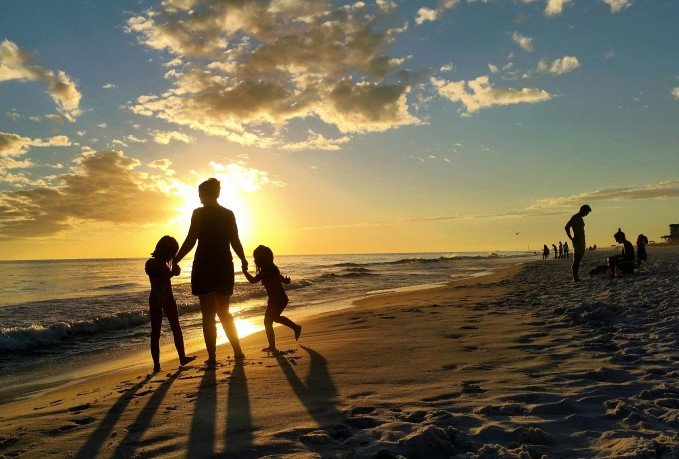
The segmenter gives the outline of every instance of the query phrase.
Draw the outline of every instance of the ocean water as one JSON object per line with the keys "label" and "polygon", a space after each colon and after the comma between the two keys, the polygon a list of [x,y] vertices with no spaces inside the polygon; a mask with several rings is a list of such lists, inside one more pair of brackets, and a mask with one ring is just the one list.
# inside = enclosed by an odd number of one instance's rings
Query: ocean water
{"label": "ocean water", "polygon": [[[129,355],[148,346],[150,325],[148,319],[148,280],[144,272],[144,259],[90,259],[86,260],[24,261],[0,261],[0,378],[16,378],[39,369],[42,375],[53,375],[83,361]],[[452,279],[479,275],[501,267],[533,259],[536,255],[520,252],[503,252],[498,254],[478,253],[431,253],[289,256],[280,256],[275,259],[282,273],[292,278],[292,284],[285,287],[291,300],[286,312],[292,318],[348,307],[354,299],[373,293],[411,286],[446,282]],[[236,318],[240,334],[252,333],[260,325],[266,302],[264,289],[259,285],[249,285],[241,273],[237,272],[235,289],[230,309]],[[187,341],[201,337],[199,303],[190,293],[190,259],[183,261],[181,275],[173,278],[174,292],[178,303],[183,330]],[[163,343],[171,342],[171,334],[165,321],[163,332]]]}

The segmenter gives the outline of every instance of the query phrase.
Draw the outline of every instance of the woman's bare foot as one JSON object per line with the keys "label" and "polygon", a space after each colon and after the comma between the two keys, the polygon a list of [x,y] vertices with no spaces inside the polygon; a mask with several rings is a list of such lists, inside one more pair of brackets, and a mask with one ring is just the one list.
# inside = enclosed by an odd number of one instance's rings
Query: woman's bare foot
{"label": "woman's bare foot", "polygon": [[196,359],[196,356],[185,356],[181,358],[180,359],[180,366],[184,366]]}
{"label": "woman's bare foot", "polygon": [[160,372],[161,371],[161,367],[159,363],[154,363],[153,372],[156,373]]}
{"label": "woman's bare foot", "polygon": [[297,342],[301,334],[302,328],[301,324],[300,326],[299,324],[295,330],[295,339]]}
{"label": "woman's bare foot", "polygon": [[263,352],[269,353],[273,353],[278,352],[278,349],[274,347],[268,346],[270,347],[266,347],[261,350]]}
{"label": "woman's bare foot", "polygon": [[245,358],[245,354],[241,351],[239,352],[235,352],[234,355],[234,359],[239,360],[241,360]]}

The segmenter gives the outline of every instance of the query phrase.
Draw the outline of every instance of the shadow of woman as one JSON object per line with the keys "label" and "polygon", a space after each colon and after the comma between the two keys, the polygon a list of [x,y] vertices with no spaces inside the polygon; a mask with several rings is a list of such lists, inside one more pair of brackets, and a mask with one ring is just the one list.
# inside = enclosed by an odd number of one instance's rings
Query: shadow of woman
{"label": "shadow of woman", "polygon": [[104,418],[98,426],[79,450],[75,457],[78,459],[90,458],[96,456],[104,443],[108,440],[113,429],[124,411],[134,397],[135,393],[150,381],[152,375],[151,373],[123,393],[109,409]]}
{"label": "shadow of woman", "polygon": [[154,416],[172,384],[177,378],[183,370],[180,368],[158,386],[145,405],[141,410],[134,421],[128,426],[126,435],[116,448],[114,455],[116,457],[122,456],[126,457],[134,454],[140,442],[143,435],[148,429]]}
{"label": "shadow of woman", "polygon": [[196,399],[187,449],[186,458],[208,457],[214,455],[214,450],[217,394],[216,393],[216,374],[214,370],[207,370],[203,375],[196,393]]}
{"label": "shadow of woman", "polygon": [[330,374],[326,360],[322,355],[310,348],[301,346],[310,356],[310,368],[304,383],[300,379],[292,366],[283,355],[277,355],[276,358],[295,394],[305,407],[310,415],[321,429],[330,430],[329,435],[334,436],[336,430],[343,430],[340,426],[345,423],[347,417],[338,409],[338,390]]}
{"label": "shadow of woman", "polygon": [[225,434],[224,442],[225,446],[225,453],[230,452],[240,457],[246,456],[250,453],[254,453],[253,448],[253,428],[252,421],[247,383],[247,379],[244,370],[244,366],[242,361],[236,361],[232,372],[228,380],[227,412]]}

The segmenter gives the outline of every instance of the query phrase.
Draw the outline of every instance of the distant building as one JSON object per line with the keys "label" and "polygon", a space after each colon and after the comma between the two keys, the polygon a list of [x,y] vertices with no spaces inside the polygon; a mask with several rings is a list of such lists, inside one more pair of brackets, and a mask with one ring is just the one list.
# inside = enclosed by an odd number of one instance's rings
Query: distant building
{"label": "distant building", "polygon": [[679,224],[670,224],[669,226],[670,230],[670,234],[668,235],[662,236],[663,241],[669,244],[679,244]]}

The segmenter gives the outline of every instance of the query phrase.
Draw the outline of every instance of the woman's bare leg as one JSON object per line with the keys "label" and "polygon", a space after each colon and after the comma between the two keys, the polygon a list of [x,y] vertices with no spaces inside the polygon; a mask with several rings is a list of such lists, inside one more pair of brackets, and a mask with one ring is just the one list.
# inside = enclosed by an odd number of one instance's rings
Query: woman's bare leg
{"label": "woman's bare leg", "polygon": [[216,295],[213,293],[211,294],[203,295],[199,296],[202,317],[203,333],[209,360],[212,361],[216,360],[216,334],[215,316],[216,308],[215,299]]}
{"label": "woman's bare leg", "polygon": [[237,330],[233,316],[229,313],[229,304],[230,296],[215,294],[216,312],[219,317],[226,335],[234,351],[234,357],[239,358],[245,357],[241,348]]}

